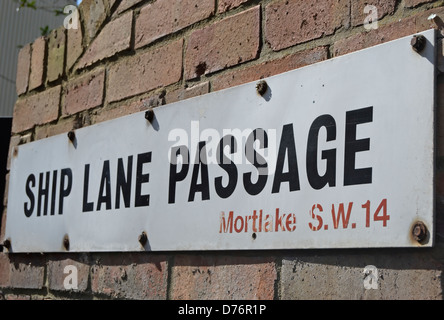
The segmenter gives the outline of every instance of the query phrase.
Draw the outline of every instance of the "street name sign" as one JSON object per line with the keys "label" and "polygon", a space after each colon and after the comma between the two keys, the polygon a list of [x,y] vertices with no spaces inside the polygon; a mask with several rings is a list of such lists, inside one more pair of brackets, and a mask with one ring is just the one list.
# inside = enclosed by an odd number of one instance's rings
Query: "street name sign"
{"label": "street name sign", "polygon": [[412,48],[411,36],[250,83],[137,113],[19,146],[12,152],[5,236],[11,252],[60,252],[232,250],[412,247],[433,247],[434,223],[434,174],[435,32],[430,30],[420,34],[425,44],[420,50]]}

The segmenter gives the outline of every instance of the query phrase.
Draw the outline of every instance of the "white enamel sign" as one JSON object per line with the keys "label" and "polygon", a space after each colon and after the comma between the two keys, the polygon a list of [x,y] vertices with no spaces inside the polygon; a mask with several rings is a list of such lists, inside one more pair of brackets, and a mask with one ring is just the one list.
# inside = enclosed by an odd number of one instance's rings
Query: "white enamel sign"
{"label": "white enamel sign", "polygon": [[306,248],[356,248],[433,246],[434,198],[433,194],[434,146],[435,33],[431,30],[423,33],[427,44],[422,52],[415,52],[408,37],[265,79],[268,86],[262,96],[258,94],[255,82],[153,109],[153,119],[146,119],[143,112],[77,130],[72,141],[65,134],[19,146],[12,156],[6,226],[6,235],[12,252],[115,251],[238,250]]}

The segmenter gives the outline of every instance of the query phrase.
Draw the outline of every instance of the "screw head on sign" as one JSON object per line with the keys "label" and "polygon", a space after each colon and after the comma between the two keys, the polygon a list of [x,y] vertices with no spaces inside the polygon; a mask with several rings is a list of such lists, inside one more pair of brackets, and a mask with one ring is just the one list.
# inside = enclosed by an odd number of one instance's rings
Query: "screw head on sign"
{"label": "screw head on sign", "polygon": [[69,131],[67,135],[70,141],[73,142],[75,139],[75,132],[73,131]]}
{"label": "screw head on sign", "polygon": [[256,86],[256,90],[259,95],[263,96],[266,92],[268,88],[268,85],[266,81],[262,80],[258,82]]}
{"label": "screw head on sign", "polygon": [[145,114],[145,119],[149,121],[149,122],[153,122],[152,121],[154,118],[154,111],[151,109],[150,109],[146,111]]}
{"label": "screw head on sign", "polygon": [[68,235],[65,235],[63,239],[63,245],[65,249],[65,250],[69,251],[70,243]]}
{"label": "screw head on sign", "polygon": [[3,243],[3,247],[9,250],[10,250],[11,246],[11,242],[10,239],[5,239]]}
{"label": "screw head on sign", "polygon": [[414,51],[418,52],[418,53],[422,51],[425,48],[427,40],[426,39],[423,35],[415,35],[411,40],[411,45]]}
{"label": "screw head on sign", "polygon": [[412,235],[415,240],[419,242],[421,242],[425,240],[427,236],[427,229],[423,222],[417,222],[413,227],[412,231]]}
{"label": "screw head on sign", "polygon": [[145,243],[146,245],[148,239],[147,238],[147,234],[144,232],[142,232],[141,235],[139,235],[138,239],[140,244],[143,246],[145,246]]}

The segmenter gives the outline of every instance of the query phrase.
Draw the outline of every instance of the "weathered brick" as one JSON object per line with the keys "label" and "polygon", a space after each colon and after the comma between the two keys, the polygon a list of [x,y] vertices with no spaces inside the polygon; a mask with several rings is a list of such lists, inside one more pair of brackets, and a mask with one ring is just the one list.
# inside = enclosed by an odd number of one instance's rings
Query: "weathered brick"
{"label": "weathered brick", "polygon": [[100,106],[103,101],[103,95],[105,79],[105,68],[100,68],[81,76],[82,77],[78,78],[69,82],[65,89],[65,97],[62,111],[64,115],[74,114],[78,112]]}
{"label": "weathered brick", "polygon": [[6,288],[10,286],[10,265],[9,258],[8,254],[7,254],[0,252],[0,288]]}
{"label": "weathered brick", "polygon": [[421,12],[416,15],[411,17],[410,19],[414,19],[416,24],[416,31],[414,32],[421,32],[432,28],[437,29],[436,25],[433,21],[428,19],[432,14],[435,14],[442,19],[444,16],[444,7],[442,6],[433,9]]}
{"label": "weathered brick", "polygon": [[434,2],[436,0],[405,0],[405,7],[410,8],[418,6],[422,4]]}
{"label": "weathered brick", "polygon": [[345,39],[338,40],[334,45],[334,55],[336,56],[348,53],[372,46],[389,41],[393,40],[432,28],[436,28],[436,25],[427,18],[432,14],[436,14],[440,16],[444,15],[444,7],[439,7],[433,9],[418,13],[390,24],[381,26],[377,29],[370,32],[364,32],[357,34]]}
{"label": "weathered brick", "polygon": [[251,299],[264,300],[270,300],[274,298],[275,281],[277,280],[277,273],[273,257],[268,256],[264,257],[246,257],[211,255],[208,254],[204,255],[179,255],[175,257],[174,263],[171,273],[171,290],[172,288],[171,298],[175,300],[186,300],[207,299],[218,300],[222,299],[227,300]]}
{"label": "weathered brick", "polygon": [[[41,257],[34,255],[30,256],[26,255],[10,255],[10,286],[14,288],[33,289],[39,289],[43,288],[44,284],[44,277],[45,269],[44,264]],[[12,248],[14,245],[14,239],[12,239]]]}
{"label": "weathered brick", "polygon": [[378,20],[382,19],[385,16],[389,14],[393,14],[395,10],[396,6],[396,0],[371,0],[373,1],[365,0],[355,0],[351,2],[351,14],[352,26],[356,26],[363,25],[366,18],[370,13],[369,12],[365,13],[364,10],[367,5],[375,6],[377,8],[377,12]]}
{"label": "weathered brick", "polygon": [[61,85],[47,90],[22,99],[17,100],[13,114],[12,133],[18,133],[30,129],[36,125],[47,123],[57,119],[59,112],[59,106],[61,90]]}
{"label": "weathered brick", "polygon": [[182,29],[192,24],[208,17],[214,13],[214,0],[184,0],[180,1],[158,0],[147,5],[141,9],[139,17],[136,21],[135,32],[135,47],[140,48],[164,36]]}
{"label": "weathered brick", "polygon": [[88,123],[88,120],[80,114],[75,115],[77,116],[59,119],[58,123],[53,124],[53,123],[47,125],[39,126],[35,127],[35,135],[34,140],[39,140],[43,139],[60,134],[65,134],[70,131],[80,128],[84,126],[85,119]]}
{"label": "weathered brick", "polygon": [[295,53],[276,60],[267,61],[260,64],[245,68],[245,69],[233,71],[221,75],[212,80],[212,87],[213,91],[217,91],[223,89],[246,83],[264,78],[295,69],[318,62],[319,62],[328,58],[328,47],[319,47],[313,49]]}
{"label": "weathered brick", "polygon": [[370,32],[363,32],[352,36],[348,38],[337,41],[334,45],[334,55],[337,56],[345,54],[369,47],[389,41],[412,34],[416,32],[416,25],[414,16],[394,23],[384,26]]}
{"label": "weathered brick", "polygon": [[182,65],[182,54],[183,40],[181,39],[158,48],[154,49],[123,60],[120,62],[110,67],[107,94],[108,102],[117,101],[121,99],[139,94],[164,86],[175,83],[181,79]]}
{"label": "weathered brick", "polygon": [[[442,299],[441,279],[442,275],[442,266],[428,255],[424,255],[413,252],[405,253],[389,253],[367,254],[362,252],[357,254],[321,255],[317,256],[303,255],[296,257],[284,258],[282,262],[280,282],[280,297],[284,300],[294,300],[315,299],[320,298],[334,300],[361,300],[365,299],[378,300],[416,300],[429,300]],[[371,265],[378,269],[378,289],[365,289],[364,284],[365,276],[363,272],[365,267]]]}
{"label": "weathered brick", "polygon": [[27,300],[31,300],[31,296],[29,295],[25,295],[19,294],[21,295],[12,294],[8,294],[5,296],[6,300],[16,301]]}
{"label": "weathered brick", "polygon": [[102,0],[83,0],[79,8],[84,21],[85,35],[87,37],[88,43],[94,38],[102,25],[105,21],[107,17],[107,6],[106,1]]}
{"label": "weathered brick", "polygon": [[105,4],[108,14],[112,12],[111,11],[117,1],[120,1],[118,0],[105,0]]}
{"label": "weathered brick", "polygon": [[202,75],[211,73],[257,58],[260,44],[260,5],[243,12],[224,19],[209,26],[195,31],[191,34],[189,39],[185,57],[185,75],[186,79],[191,79]]}
{"label": "weathered brick", "polygon": [[116,8],[116,13],[119,14],[128,9],[143,1],[144,0],[122,0],[117,9]]}
{"label": "weathered brick", "polygon": [[91,288],[93,293],[105,295],[115,298],[156,300],[165,300],[167,296],[168,263],[165,256],[141,254],[108,254],[100,257],[100,265],[93,265],[91,271]]}
{"label": "weathered brick", "polygon": [[165,101],[167,103],[171,103],[183,100],[202,95],[209,93],[209,83],[208,81],[196,85],[191,87],[184,88],[180,88],[166,94]]}
{"label": "weathered brick", "polygon": [[72,28],[67,30],[67,43],[66,66],[68,72],[77,61],[83,52],[83,48],[82,41],[83,37],[82,30],[79,20],[77,29]]}
{"label": "weathered brick", "polygon": [[129,49],[131,45],[131,38],[132,22],[133,16],[132,12],[128,12],[120,17],[108,23],[101,31],[97,37],[90,45],[84,55],[79,62],[77,67],[82,68],[93,64],[94,63],[110,57],[122,51]]}
{"label": "weathered brick", "polygon": [[49,37],[48,46],[47,78],[49,80],[47,81],[52,82],[57,80],[64,75],[65,65],[66,34],[64,26],[52,31]]}
{"label": "weathered brick", "polygon": [[248,2],[250,0],[220,0],[218,6],[218,12],[220,13],[228,11],[237,7],[244,3]]}
{"label": "weathered brick", "polygon": [[131,103],[120,106],[116,106],[108,108],[102,108],[95,110],[92,114],[92,123],[94,124],[114,119],[122,117],[131,114],[145,110],[147,111],[148,105],[145,101],[145,99],[141,99]]}
{"label": "weathered brick", "polygon": [[265,12],[266,16],[265,21],[265,32],[266,40],[272,49],[277,51],[288,47],[333,34],[339,28],[349,26],[349,1],[345,0],[315,0],[311,1],[299,0],[282,0],[273,2],[266,7]]}
{"label": "weathered brick", "polygon": [[21,48],[18,55],[18,60],[16,78],[16,88],[17,96],[27,92],[30,73],[31,59],[31,44],[28,44]]}
{"label": "weathered brick", "polygon": [[31,64],[31,70],[29,82],[29,90],[35,89],[43,85],[44,83],[45,62],[45,58],[47,50],[46,45],[46,37],[39,37],[34,41],[32,45]]}
{"label": "weathered brick", "polygon": [[[163,89],[158,92],[152,92],[147,96],[140,97],[132,101],[130,101],[119,106],[111,105],[113,106],[97,109],[92,112],[92,123],[97,123],[117,118],[138,112],[145,111],[149,108],[155,107],[169,103],[177,101],[177,100],[173,99],[169,99],[170,95],[166,94],[166,90]],[[174,94],[171,95],[174,98]]]}
{"label": "weathered brick", "polygon": [[[78,292],[82,292],[86,291],[88,287],[89,273],[90,268],[88,264],[83,261],[78,261],[68,258],[61,258],[48,261],[47,275],[48,279],[48,286],[50,290],[61,291],[65,291],[70,289],[66,287],[65,280],[70,286],[75,282],[67,281],[72,279],[76,276],[75,280],[78,287],[71,290]],[[67,279],[68,275],[70,277]]]}

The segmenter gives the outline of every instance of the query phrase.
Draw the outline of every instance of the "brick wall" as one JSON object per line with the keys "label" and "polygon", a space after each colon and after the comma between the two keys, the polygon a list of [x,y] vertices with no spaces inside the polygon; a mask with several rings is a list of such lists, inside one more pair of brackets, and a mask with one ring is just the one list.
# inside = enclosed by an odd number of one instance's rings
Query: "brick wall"
{"label": "brick wall", "polygon": [[[15,146],[154,107],[263,78],[422,31],[436,26],[426,19],[433,13],[444,19],[444,1],[422,0],[262,0],[148,0],[84,0],[80,7],[81,30],[66,30],[62,27],[24,47],[20,52],[17,79],[18,100],[15,106],[11,142],[11,153]],[[433,249],[301,250],[242,252],[116,253],[16,254],[0,253],[0,298],[9,299],[106,299],[110,298],[133,299],[442,299],[444,260],[444,165],[444,133],[441,126],[444,83],[442,76],[438,76],[437,176],[436,182],[437,234],[436,245]],[[362,283],[364,265],[378,265],[380,275],[379,290],[365,290]],[[369,31],[364,28],[364,8],[368,3],[378,7],[378,29]],[[63,271],[66,265],[75,265],[79,273],[78,290],[65,290],[63,283],[66,276]],[[7,207],[1,216],[3,236]],[[3,201],[7,206],[7,193]]]}

